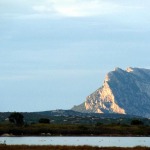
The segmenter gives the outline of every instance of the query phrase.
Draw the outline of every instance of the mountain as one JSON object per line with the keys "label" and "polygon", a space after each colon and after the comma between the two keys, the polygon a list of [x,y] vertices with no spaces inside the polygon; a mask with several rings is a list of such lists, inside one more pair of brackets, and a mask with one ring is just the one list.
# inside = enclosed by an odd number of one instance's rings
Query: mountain
{"label": "mountain", "polygon": [[132,68],[130,67],[125,70],[123,70],[119,68],[115,68],[115,70],[108,73],[105,78],[103,85],[93,93],[88,96],[87,95],[86,101],[78,106],[73,106],[72,110],[81,112],[104,113],[110,113],[125,114],[141,116],[145,117],[150,118],[150,70],[141,68]]}

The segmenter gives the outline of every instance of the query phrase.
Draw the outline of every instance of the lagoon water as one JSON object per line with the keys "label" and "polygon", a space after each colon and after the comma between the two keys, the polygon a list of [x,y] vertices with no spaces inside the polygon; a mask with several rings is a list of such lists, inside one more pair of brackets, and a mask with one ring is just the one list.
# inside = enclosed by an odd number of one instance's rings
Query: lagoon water
{"label": "lagoon water", "polygon": [[103,147],[107,146],[108,147],[112,146],[121,147],[128,147],[141,146],[145,146],[150,147],[150,137],[0,137],[0,143],[3,143],[5,140],[7,145],[76,145],[74,146],[82,145],[86,145]]}

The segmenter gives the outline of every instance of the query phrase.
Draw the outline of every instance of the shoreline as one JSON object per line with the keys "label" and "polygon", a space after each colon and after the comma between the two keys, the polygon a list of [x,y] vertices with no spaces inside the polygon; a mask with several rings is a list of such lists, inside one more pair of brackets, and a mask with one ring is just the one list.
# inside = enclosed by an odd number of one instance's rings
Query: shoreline
{"label": "shoreline", "polygon": [[82,135],[68,135],[70,134],[66,135],[45,135],[47,134],[43,135],[16,135],[5,133],[7,134],[0,135],[0,137],[150,137],[150,135],[129,135],[131,134],[127,135],[123,135],[119,134],[121,135],[118,134],[114,135],[115,134],[111,135],[109,134],[95,135],[88,135],[90,134]]}
{"label": "shoreline", "polygon": [[82,146],[64,146],[66,145],[62,146],[57,145],[55,146],[50,145],[48,146],[38,146],[32,145],[34,146],[24,145],[1,145],[0,143],[0,149],[3,150],[150,150],[150,147],[144,147],[140,146],[134,147],[105,147],[89,146],[86,145]]}

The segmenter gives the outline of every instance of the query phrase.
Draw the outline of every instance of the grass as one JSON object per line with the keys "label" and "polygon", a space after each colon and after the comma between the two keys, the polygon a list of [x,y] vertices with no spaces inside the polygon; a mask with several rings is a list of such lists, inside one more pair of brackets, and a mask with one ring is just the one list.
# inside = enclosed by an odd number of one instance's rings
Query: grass
{"label": "grass", "polygon": [[32,136],[33,135],[41,135],[41,133],[49,133],[54,136],[56,135],[73,136],[91,135],[91,134],[96,136],[109,135],[114,136],[118,135],[123,136],[150,136],[150,126],[146,126],[142,125],[143,126],[133,125],[126,125],[126,126],[114,124],[106,125],[87,125],[79,124],[81,125],[71,124],[62,124],[64,125],[56,124],[35,124],[27,125],[20,127],[18,127],[12,124],[0,124],[0,135],[2,135],[6,133],[16,135]]}
{"label": "grass", "polygon": [[112,147],[100,147],[84,146],[30,146],[24,145],[18,146],[20,145],[16,146],[18,145],[0,145],[0,150],[150,150],[150,147],[138,147],[130,148],[126,147],[128,148]]}

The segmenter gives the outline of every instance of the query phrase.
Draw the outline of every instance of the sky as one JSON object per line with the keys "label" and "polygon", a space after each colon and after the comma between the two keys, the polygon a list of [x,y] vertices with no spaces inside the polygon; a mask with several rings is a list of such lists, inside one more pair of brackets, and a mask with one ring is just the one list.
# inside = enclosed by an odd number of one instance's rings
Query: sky
{"label": "sky", "polygon": [[0,105],[0,112],[15,111],[28,112],[61,109],[69,109],[76,105],[80,104],[85,101],[87,96],[102,86],[106,74],[111,71],[116,67],[124,69],[128,67],[138,67],[150,69],[150,0],[20,0],[1,0],[0,3]]}

